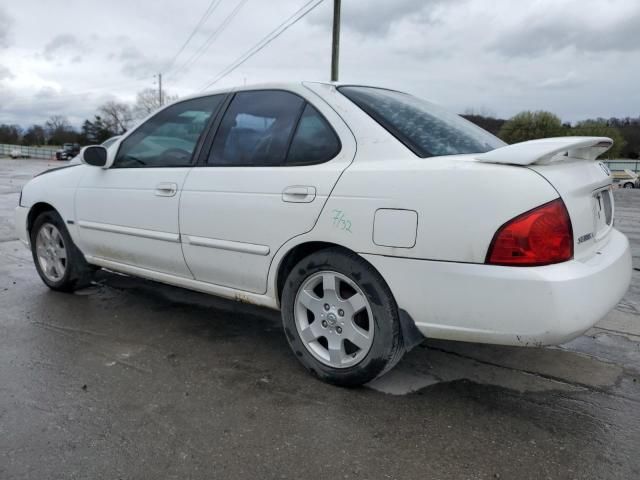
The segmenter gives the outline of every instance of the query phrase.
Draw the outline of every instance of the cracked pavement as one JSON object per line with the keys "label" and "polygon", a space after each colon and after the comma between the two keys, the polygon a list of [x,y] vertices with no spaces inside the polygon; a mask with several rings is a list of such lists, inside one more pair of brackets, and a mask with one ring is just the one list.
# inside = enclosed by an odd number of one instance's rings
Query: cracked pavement
{"label": "cracked pavement", "polygon": [[103,271],[97,277],[95,285],[72,295],[49,291],[36,275],[29,252],[14,238],[13,215],[21,185],[39,171],[62,163],[0,159],[0,479],[310,478],[561,479],[640,479],[640,190],[616,190],[616,226],[631,238],[635,271],[632,286],[618,307],[586,334],[569,343],[553,348],[522,348],[428,340],[408,354],[392,372],[362,389],[346,390],[324,384],[307,375],[288,349],[276,312]]}

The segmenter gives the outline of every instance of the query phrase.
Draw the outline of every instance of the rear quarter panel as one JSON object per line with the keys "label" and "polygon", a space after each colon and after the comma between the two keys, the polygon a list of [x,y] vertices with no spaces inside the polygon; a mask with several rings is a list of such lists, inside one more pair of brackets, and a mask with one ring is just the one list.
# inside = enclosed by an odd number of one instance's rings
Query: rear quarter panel
{"label": "rear quarter panel", "polygon": [[[480,263],[484,262],[490,242],[498,228],[511,218],[558,197],[557,192],[540,176],[526,168],[500,165],[481,164],[474,161],[456,160],[442,157],[412,160],[355,161],[339,180],[320,217],[315,230],[325,240],[343,245],[359,253],[365,253],[446,261]],[[379,246],[372,241],[375,211],[381,208],[414,210],[417,214],[417,234],[414,246],[405,248]],[[350,222],[350,230],[345,230],[341,222],[336,221],[336,215]]]}
{"label": "rear quarter panel", "polygon": [[[357,152],[353,163],[345,170],[331,194],[313,231],[305,238],[339,244],[357,252],[384,255],[447,261],[483,263],[490,243],[498,228],[514,217],[558,197],[557,191],[539,174],[521,166],[501,165],[477,162],[471,155],[419,158],[364,112],[344,96],[332,85],[307,83],[307,87],[328,102],[349,126],[357,140]],[[417,214],[417,232],[415,246],[404,248],[376,245],[373,241],[375,211],[382,208],[414,210]]]}

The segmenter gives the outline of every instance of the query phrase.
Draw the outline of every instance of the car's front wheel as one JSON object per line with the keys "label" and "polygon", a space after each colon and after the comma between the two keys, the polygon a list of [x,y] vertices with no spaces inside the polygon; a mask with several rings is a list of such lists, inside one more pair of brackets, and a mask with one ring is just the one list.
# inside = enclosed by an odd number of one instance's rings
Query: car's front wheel
{"label": "car's front wheel", "polygon": [[315,253],[303,259],[294,267],[285,283],[282,296],[282,314],[285,333],[292,349],[299,360],[310,372],[327,382],[344,386],[358,386],[370,381],[386,372],[400,360],[404,351],[397,306],[389,288],[375,269],[363,259],[355,254],[339,249],[330,248]]}
{"label": "car's front wheel", "polygon": [[86,261],[83,255],[74,244],[59,214],[54,211],[47,211],[40,214],[35,220],[30,232],[32,254],[38,273],[45,284],[54,290],[70,292],[88,286],[92,277],[93,269]]}
{"label": "car's front wheel", "polygon": [[630,182],[628,182],[624,184],[624,188],[634,188],[634,184]]}

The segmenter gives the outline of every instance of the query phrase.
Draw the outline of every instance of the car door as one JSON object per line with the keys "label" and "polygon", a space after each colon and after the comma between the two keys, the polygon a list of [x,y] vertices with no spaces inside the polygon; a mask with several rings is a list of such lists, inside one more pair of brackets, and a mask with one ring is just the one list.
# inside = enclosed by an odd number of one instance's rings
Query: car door
{"label": "car door", "polygon": [[191,171],[184,185],[180,210],[180,227],[184,256],[196,280],[256,293],[266,293],[268,273],[273,256],[286,241],[312,229],[332,189],[342,172],[354,158],[355,140],[344,122],[325,102],[315,97],[313,104],[303,96],[305,88],[298,92],[275,90],[248,90],[235,93],[220,121],[208,152],[203,153],[202,162]]}
{"label": "car door", "polygon": [[180,193],[202,134],[224,99],[224,94],[186,100],[169,106],[152,117],[123,139],[119,146],[112,166],[107,169],[87,167],[76,193],[75,207],[81,250],[90,257],[183,277],[192,277],[185,263],[180,245],[178,220]]}

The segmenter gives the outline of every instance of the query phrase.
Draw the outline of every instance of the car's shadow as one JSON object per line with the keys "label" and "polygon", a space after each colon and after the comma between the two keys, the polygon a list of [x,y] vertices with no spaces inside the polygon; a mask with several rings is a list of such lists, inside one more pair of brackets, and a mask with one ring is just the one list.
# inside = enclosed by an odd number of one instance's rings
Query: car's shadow
{"label": "car's shadow", "polygon": [[[374,389],[387,393],[404,394],[440,383],[463,380],[506,388],[521,392],[535,392],[550,391],[577,392],[591,389],[604,392],[616,384],[624,371],[620,366],[569,349],[557,348],[531,348],[489,345],[428,339],[415,348],[388,374],[369,385]],[[125,303],[136,302],[141,308],[155,312],[156,328],[171,328],[188,335],[219,343],[237,342],[243,344],[245,349],[267,348],[282,361],[295,362],[282,331],[279,312],[269,309],[102,270],[97,273],[95,291],[107,289],[122,292],[126,298]]]}

